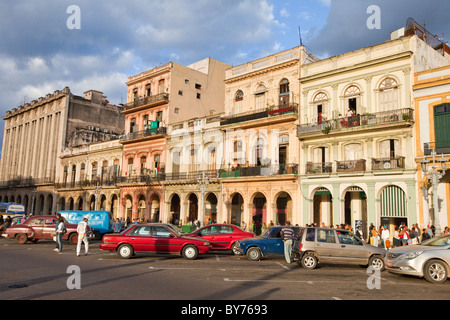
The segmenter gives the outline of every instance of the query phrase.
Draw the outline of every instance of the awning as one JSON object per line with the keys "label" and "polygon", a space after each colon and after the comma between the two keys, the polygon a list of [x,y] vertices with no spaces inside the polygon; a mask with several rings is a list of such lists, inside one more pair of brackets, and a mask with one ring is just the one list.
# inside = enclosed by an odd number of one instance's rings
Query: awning
{"label": "awning", "polygon": [[406,198],[404,191],[400,188],[396,186],[389,186],[384,188],[382,192],[380,197],[381,215],[383,217],[407,217]]}

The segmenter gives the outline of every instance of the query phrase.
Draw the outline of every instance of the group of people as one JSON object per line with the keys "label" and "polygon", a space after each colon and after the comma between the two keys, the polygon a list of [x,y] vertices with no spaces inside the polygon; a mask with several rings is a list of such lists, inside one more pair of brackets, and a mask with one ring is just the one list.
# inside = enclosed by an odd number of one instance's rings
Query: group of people
{"label": "group of people", "polygon": [[[77,244],[76,251],[77,256],[80,256],[81,250],[81,244],[84,243],[85,250],[84,255],[88,255],[89,245],[87,232],[88,230],[87,226],[88,218],[86,215],[83,220],[78,223],[77,228],[78,240]],[[58,253],[61,253],[63,249],[62,239],[64,234],[68,232],[67,231],[64,218],[62,217],[60,213],[57,213],[56,216],[55,230],[55,234],[54,238],[56,242],[56,248],[53,250]]]}

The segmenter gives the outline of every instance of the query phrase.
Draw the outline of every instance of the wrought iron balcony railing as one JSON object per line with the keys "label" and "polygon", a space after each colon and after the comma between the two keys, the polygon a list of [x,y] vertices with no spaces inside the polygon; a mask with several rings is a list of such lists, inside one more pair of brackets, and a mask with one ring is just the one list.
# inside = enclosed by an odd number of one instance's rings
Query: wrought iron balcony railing
{"label": "wrought iron balcony railing", "polygon": [[140,139],[146,138],[148,137],[165,136],[167,131],[166,127],[161,127],[157,128],[149,129],[146,130],[129,133],[121,137],[120,140],[121,142],[125,142]]}
{"label": "wrought iron balcony railing", "polygon": [[249,112],[241,113],[223,118],[220,123],[221,125],[225,125],[254,120],[283,115],[288,114],[298,114],[298,103],[288,103],[290,104],[281,105],[270,107],[264,110],[256,110]]}
{"label": "wrought iron balcony railing", "polygon": [[148,105],[149,106],[156,106],[161,104],[166,103],[169,101],[169,94],[167,93],[160,93],[162,94],[153,95],[145,97],[137,98],[135,98],[133,102],[129,102],[124,106],[124,110],[127,111],[140,107]]}

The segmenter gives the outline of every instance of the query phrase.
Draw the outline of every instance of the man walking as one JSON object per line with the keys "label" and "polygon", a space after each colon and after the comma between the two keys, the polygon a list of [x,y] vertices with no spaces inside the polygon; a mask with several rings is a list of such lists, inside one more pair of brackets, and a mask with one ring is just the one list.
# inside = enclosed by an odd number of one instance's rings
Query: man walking
{"label": "man walking", "polygon": [[294,235],[294,231],[290,226],[290,221],[286,221],[286,226],[282,228],[281,233],[281,239],[283,240],[284,244],[284,251],[286,262],[290,264],[291,262],[291,256],[293,243]]}
{"label": "man walking", "polygon": [[87,235],[86,230],[87,232],[87,224],[88,218],[84,216],[84,219],[78,223],[77,229],[78,237],[77,247],[76,252],[77,252],[77,256],[80,256],[81,246],[81,242],[84,242],[85,248],[85,255],[87,255],[89,246]]}

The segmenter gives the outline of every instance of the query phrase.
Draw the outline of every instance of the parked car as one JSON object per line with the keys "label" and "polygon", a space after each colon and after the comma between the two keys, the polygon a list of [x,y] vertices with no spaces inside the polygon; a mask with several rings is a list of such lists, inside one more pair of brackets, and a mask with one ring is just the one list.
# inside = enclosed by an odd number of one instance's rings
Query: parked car
{"label": "parked car", "polygon": [[[256,261],[260,260],[262,257],[277,256],[284,256],[284,244],[281,238],[281,231],[283,227],[279,226],[269,228],[265,233],[260,236],[255,237],[251,238],[241,239],[236,242],[236,250],[241,254],[246,255],[249,260]],[[298,236],[297,235],[301,227],[292,227],[294,230],[294,236]]]}
{"label": "parked car", "polygon": [[103,250],[115,251],[123,258],[131,258],[137,252],[163,253],[178,254],[189,260],[196,259],[199,254],[207,253],[211,248],[209,241],[195,237],[189,237],[182,234],[175,228],[170,225],[158,223],[151,224],[135,224],[118,234],[105,234],[99,248]]}
{"label": "parked car", "polygon": [[447,280],[450,266],[450,235],[446,234],[429,239],[417,245],[408,245],[395,248],[388,251],[385,258],[387,271],[395,273],[423,277],[428,281],[432,283],[439,284],[443,283]]}
{"label": "parked car", "polygon": [[386,253],[386,250],[364,243],[361,239],[348,230],[325,228],[303,228],[300,232],[296,240],[293,245],[293,257],[299,265],[307,269],[313,269],[317,267],[318,263],[346,264],[365,265],[371,265],[374,269],[382,271],[385,267],[384,257]]}
{"label": "parked car", "polygon": [[187,236],[200,237],[210,242],[211,246],[211,250],[231,250],[231,252],[235,254],[239,254],[236,247],[237,243],[237,240],[245,238],[251,238],[255,236],[252,232],[247,232],[234,225],[226,224],[213,224],[202,227],[193,232],[184,234]]}
{"label": "parked car", "polygon": [[[36,216],[33,216],[25,220],[24,223],[14,225],[4,230],[2,236],[6,238],[15,238],[19,243],[24,244],[28,241],[35,242],[42,239],[48,240],[52,240],[53,238],[52,234],[55,233],[56,221],[56,217],[52,215],[40,215]],[[68,223],[65,219],[65,226],[67,230],[67,233],[63,235],[63,240],[68,240],[72,244],[77,244],[78,238],[77,229],[77,225]],[[87,232],[91,232],[90,226]]]}

